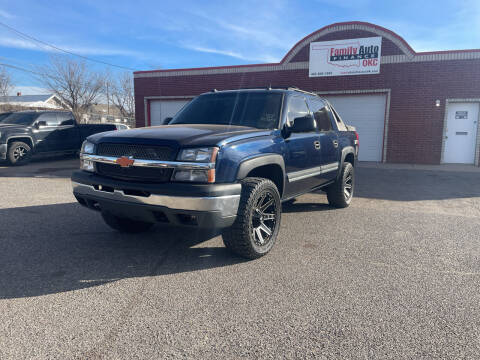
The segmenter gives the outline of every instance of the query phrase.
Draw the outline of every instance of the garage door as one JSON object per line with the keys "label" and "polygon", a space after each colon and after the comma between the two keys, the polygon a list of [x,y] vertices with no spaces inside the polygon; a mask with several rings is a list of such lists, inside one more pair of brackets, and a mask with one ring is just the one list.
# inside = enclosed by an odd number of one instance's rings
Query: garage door
{"label": "garage door", "polygon": [[360,140],[359,161],[382,161],[382,154],[385,118],[386,95],[363,95],[341,96],[325,96],[332,104],[345,123],[356,127]]}
{"label": "garage door", "polygon": [[189,102],[189,100],[150,100],[150,122],[151,126],[162,125],[166,117],[173,117],[185,104]]}

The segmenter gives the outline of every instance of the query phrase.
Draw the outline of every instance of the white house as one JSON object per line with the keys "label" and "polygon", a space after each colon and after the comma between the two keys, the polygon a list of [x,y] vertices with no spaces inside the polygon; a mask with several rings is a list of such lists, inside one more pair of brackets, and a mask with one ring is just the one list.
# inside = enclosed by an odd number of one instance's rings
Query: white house
{"label": "white house", "polygon": [[4,104],[19,106],[27,108],[38,108],[59,109],[63,109],[62,102],[59,97],[54,94],[36,95],[22,95],[18,92],[17,96],[4,96],[0,97],[0,105],[6,105]]}

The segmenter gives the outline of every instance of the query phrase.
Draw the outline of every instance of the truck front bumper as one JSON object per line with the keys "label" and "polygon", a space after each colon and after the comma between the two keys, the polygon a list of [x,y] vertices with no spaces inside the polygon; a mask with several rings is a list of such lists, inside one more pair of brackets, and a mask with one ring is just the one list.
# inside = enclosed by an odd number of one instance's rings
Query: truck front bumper
{"label": "truck front bumper", "polygon": [[7,151],[7,144],[0,144],[0,160],[4,160],[6,159]]}
{"label": "truck front bumper", "polygon": [[193,184],[177,183],[155,184],[134,183],[121,181],[100,176],[83,171],[77,171],[72,174],[73,193],[79,203],[93,210],[106,211],[118,216],[143,221],[164,223],[174,225],[199,227],[204,228],[223,228],[231,226],[235,220],[240,200],[241,184]]}

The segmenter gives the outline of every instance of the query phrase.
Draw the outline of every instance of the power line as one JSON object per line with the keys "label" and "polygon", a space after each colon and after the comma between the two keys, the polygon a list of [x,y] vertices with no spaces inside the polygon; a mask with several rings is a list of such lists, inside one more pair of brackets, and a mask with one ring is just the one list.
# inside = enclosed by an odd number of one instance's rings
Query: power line
{"label": "power line", "polygon": [[[37,80],[39,76],[39,78],[44,78],[46,77],[56,81],[62,81],[62,78],[48,74],[44,73],[42,73],[19,66],[10,64],[4,62],[0,62],[0,66],[2,66],[10,68],[21,71],[30,73],[37,76]],[[79,84],[83,86],[88,85],[88,83],[84,82],[79,82]],[[2,58],[1,55],[0,58]]]}
{"label": "power line", "polygon": [[92,58],[72,52],[73,51],[66,50],[36,38],[20,31],[4,23],[0,22],[0,25],[4,27],[22,37],[37,42],[54,49],[71,55],[76,56],[89,61],[100,63],[106,65],[123,69],[128,70],[135,71],[135,69],[119,65],[113,64],[100,60]]}
{"label": "power line", "polygon": [[26,72],[31,73],[38,76],[46,76],[51,77],[48,75],[44,74],[27,69],[14,65],[9,64],[5,63],[0,63],[0,66],[3,66],[14,69]]}

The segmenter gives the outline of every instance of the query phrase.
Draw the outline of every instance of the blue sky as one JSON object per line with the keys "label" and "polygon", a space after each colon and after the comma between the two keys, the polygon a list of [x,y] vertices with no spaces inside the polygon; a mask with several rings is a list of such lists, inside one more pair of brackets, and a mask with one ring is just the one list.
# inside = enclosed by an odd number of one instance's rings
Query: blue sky
{"label": "blue sky", "polygon": [[[343,21],[367,21],[389,28],[407,40],[416,51],[480,48],[480,0],[435,1],[425,0],[382,1],[358,0],[314,0],[306,1],[262,0],[161,1],[116,1],[88,0],[76,1],[0,0],[0,21],[25,33],[52,44],[89,57],[139,70],[228,65],[279,61],[294,44],[306,35],[328,24]],[[0,26],[0,62],[32,69],[47,62],[53,53],[52,49],[27,40]],[[9,70],[15,84],[24,94],[42,92],[41,85],[32,75],[16,70]],[[103,71],[108,67],[92,63],[93,68]],[[110,67],[111,72],[121,71]]]}

